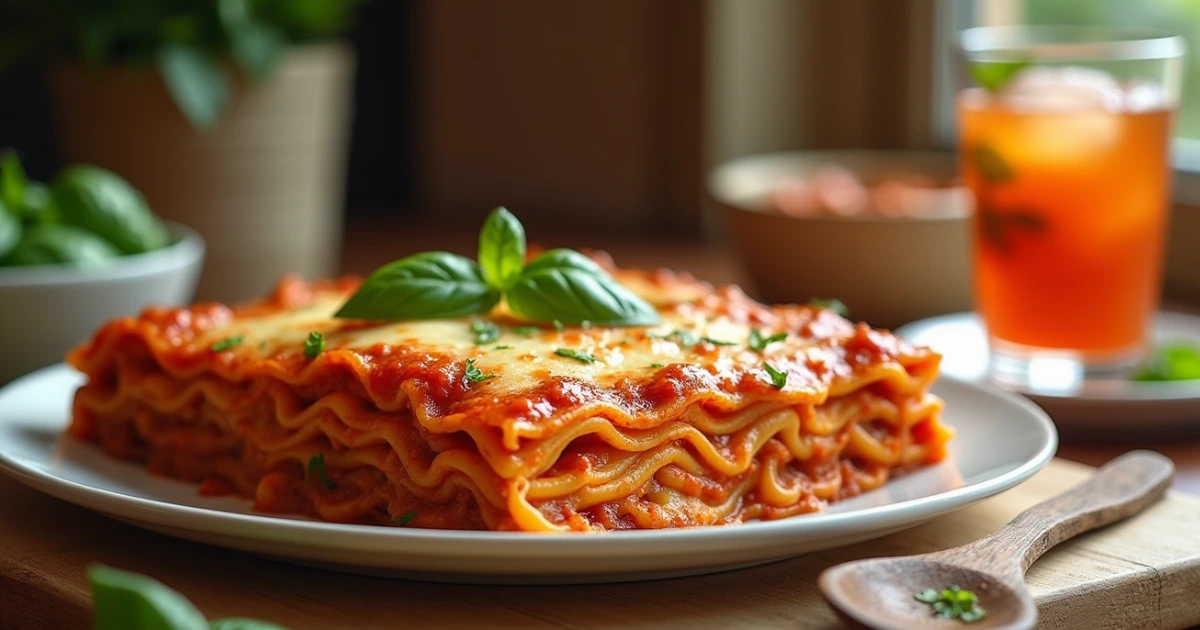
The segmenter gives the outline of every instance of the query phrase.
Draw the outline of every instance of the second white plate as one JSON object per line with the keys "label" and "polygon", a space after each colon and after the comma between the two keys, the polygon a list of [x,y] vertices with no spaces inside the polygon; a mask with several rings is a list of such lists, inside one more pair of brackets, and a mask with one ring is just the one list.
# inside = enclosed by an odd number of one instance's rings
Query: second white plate
{"label": "second white plate", "polygon": [[1033,475],[1052,458],[1057,446],[1056,430],[1046,415],[1028,400],[994,389],[947,379],[933,388],[946,401],[945,421],[958,430],[947,461],[892,481],[880,489],[835,504],[822,513],[731,526],[599,534],[539,534],[411,529],[335,524],[256,514],[245,499],[200,497],[194,485],[149,475],[139,466],[109,458],[94,447],[60,435],[69,422],[70,399],[81,378],[65,366],[54,366],[17,380],[0,390],[0,469],[43,492],[154,531],[292,561],[359,573],[457,582],[568,583],[639,580],[710,572],[775,560],[882,536],[920,523],[1008,489]]}

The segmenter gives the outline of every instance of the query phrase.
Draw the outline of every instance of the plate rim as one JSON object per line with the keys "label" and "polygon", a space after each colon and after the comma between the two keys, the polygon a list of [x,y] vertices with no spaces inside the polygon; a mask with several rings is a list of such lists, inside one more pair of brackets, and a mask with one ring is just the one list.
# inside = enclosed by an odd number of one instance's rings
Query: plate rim
{"label": "plate rim", "polygon": [[[877,521],[910,523],[914,525],[1008,490],[1033,476],[1052,460],[1058,448],[1057,429],[1046,413],[1030,400],[995,387],[944,376],[938,383],[1000,399],[1022,408],[1043,435],[1037,451],[1013,469],[977,482],[930,495],[847,512],[814,514],[768,521],[755,521],[736,525],[601,533],[544,533],[411,529],[335,523],[234,512],[130,495],[60,477],[10,455],[0,443],[0,470],[39,492],[112,517],[240,540],[316,546],[328,550],[398,552],[422,556],[441,556],[450,551],[462,551],[463,543],[472,543],[471,554],[477,558],[498,559],[533,553],[538,557],[564,554],[570,558],[594,557],[608,554],[617,545],[627,554],[651,550],[659,557],[691,553],[699,544],[720,543],[725,550],[753,546],[763,538],[796,537],[831,531],[850,533],[882,528]],[[59,372],[74,372],[61,363],[25,375],[0,388],[0,405],[35,380],[55,378]],[[520,567],[513,567],[505,573],[521,575]],[[179,525],[184,518],[195,526]]]}

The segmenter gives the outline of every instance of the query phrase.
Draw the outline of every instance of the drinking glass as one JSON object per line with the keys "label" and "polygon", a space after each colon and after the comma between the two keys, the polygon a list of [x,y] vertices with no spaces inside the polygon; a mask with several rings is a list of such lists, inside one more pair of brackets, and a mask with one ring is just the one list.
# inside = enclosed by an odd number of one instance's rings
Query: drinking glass
{"label": "drinking glass", "polygon": [[975,201],[972,254],[976,308],[988,331],[991,378],[1002,383],[1035,388],[1048,378],[1051,386],[1130,369],[1146,356],[1149,328],[1158,303],[1172,170],[1169,155],[1174,115],[1180,94],[1184,41],[1167,32],[1105,28],[1020,26],[974,28],[961,32],[957,102],[960,172]]}

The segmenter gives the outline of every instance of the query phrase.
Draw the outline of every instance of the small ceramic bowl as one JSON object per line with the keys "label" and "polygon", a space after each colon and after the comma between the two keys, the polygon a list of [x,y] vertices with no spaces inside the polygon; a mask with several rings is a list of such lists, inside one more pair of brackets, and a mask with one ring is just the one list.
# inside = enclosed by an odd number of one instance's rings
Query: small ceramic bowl
{"label": "small ceramic bowl", "polygon": [[67,351],[92,335],[101,324],[112,318],[136,313],[148,305],[177,305],[189,302],[193,295],[204,257],[204,242],[198,234],[180,224],[168,224],[173,243],[160,250],[113,259],[106,267],[78,268],[64,265],[0,268],[0,360],[0,383],[30,371],[62,360]]}
{"label": "small ceramic bowl", "polygon": [[929,316],[971,309],[969,274],[969,220],[972,205],[968,191],[956,185],[940,188],[923,197],[930,206],[901,216],[886,216],[880,213],[788,215],[779,211],[775,200],[780,190],[813,176],[832,165],[845,169],[867,183],[900,173],[953,182],[958,167],[952,154],[898,151],[813,151],[759,155],[732,160],[715,168],[708,177],[709,196],[723,217],[729,234],[755,286],[758,297],[771,303],[802,303],[814,298],[837,298],[846,304],[854,319],[889,328]]}

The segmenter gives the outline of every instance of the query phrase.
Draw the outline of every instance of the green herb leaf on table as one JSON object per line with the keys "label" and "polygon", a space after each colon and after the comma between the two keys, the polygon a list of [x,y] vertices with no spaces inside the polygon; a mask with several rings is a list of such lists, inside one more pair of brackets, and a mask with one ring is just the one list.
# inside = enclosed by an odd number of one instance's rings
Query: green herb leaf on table
{"label": "green herb leaf on table", "polygon": [[981,61],[969,62],[968,70],[972,78],[982,87],[990,93],[997,93],[1020,71],[1031,65],[1029,60],[1013,60],[1011,61]]}
{"label": "green herb leaf on table", "polygon": [[306,471],[306,478],[311,478],[315,476],[319,482],[329,490],[335,489],[336,485],[327,475],[326,465],[323,453],[317,453],[309,459]]}
{"label": "green herb leaf on table", "polygon": [[490,286],[502,291],[510,289],[517,281],[525,264],[526,248],[526,238],[523,226],[515,216],[503,207],[497,207],[486,219],[480,234],[478,255],[484,278]]}
{"label": "green herb leaf on table", "polygon": [[499,326],[493,322],[486,320],[481,320],[472,323],[470,329],[474,337],[474,343],[477,345],[482,345],[496,341],[499,337],[501,332]]}
{"label": "green herb leaf on table", "polygon": [[87,569],[92,588],[94,609],[94,627],[98,630],[206,630],[210,627],[202,613],[189,601],[179,593],[159,582],[148,577],[96,564]]}
{"label": "green herb leaf on table", "polygon": [[210,347],[211,352],[223,352],[241,345],[245,339],[243,335],[238,335],[223,339],[214,343]]}
{"label": "green herb leaf on table", "polygon": [[391,520],[391,522],[399,526],[406,526],[416,518],[418,514],[418,510],[411,510]]}
{"label": "green herb leaf on table", "polygon": [[54,206],[64,222],[87,230],[111,243],[122,253],[133,254],[159,249],[168,244],[167,229],[149,209],[142,195],[125,180],[111,171],[93,166],[70,166],[59,174],[51,188]]}
{"label": "green herb leaf on table", "polygon": [[763,367],[770,377],[771,385],[776,389],[782,389],[786,384],[788,377],[788,372],[784,371],[780,371],[768,363],[763,362]]}
{"label": "green herb leaf on table", "polygon": [[845,317],[849,317],[849,310],[844,303],[837,299],[812,298],[809,302],[810,306],[826,309],[832,311],[840,316]]}
{"label": "green herb leaf on table", "polygon": [[464,374],[471,382],[481,382],[497,377],[493,374],[485,375],[475,364],[477,359],[467,359],[465,363]]}
{"label": "green herb leaf on table", "polygon": [[214,126],[227,103],[229,95],[229,78],[214,57],[197,45],[184,43],[169,43],[158,52],[158,67],[171,98],[194,127],[205,130]]}
{"label": "green herb leaf on table", "polygon": [[499,302],[500,293],[485,283],[478,265],[467,258],[446,252],[426,252],[407,257],[388,264],[373,272],[358,290],[336,313],[334,317],[376,320],[400,320],[448,318],[488,312]]}
{"label": "green herb leaf on table", "polygon": [[759,352],[765,351],[768,346],[773,343],[785,341],[788,335],[785,331],[765,337],[762,334],[758,329],[752,328],[749,335],[748,344],[752,350]]}
{"label": "green herb leaf on table", "polygon": [[324,335],[318,331],[311,331],[304,344],[304,356],[309,359],[314,359],[325,350],[326,341]]}
{"label": "green herb leaf on table", "polygon": [[1135,375],[1134,380],[1144,382],[1189,380],[1200,379],[1200,347],[1189,343],[1173,343],[1156,349],[1144,367]]}
{"label": "green herb leaf on table", "polygon": [[596,362],[598,360],[594,356],[577,350],[566,348],[557,348],[554,353],[558,356],[573,359],[584,363],[591,364]]}

